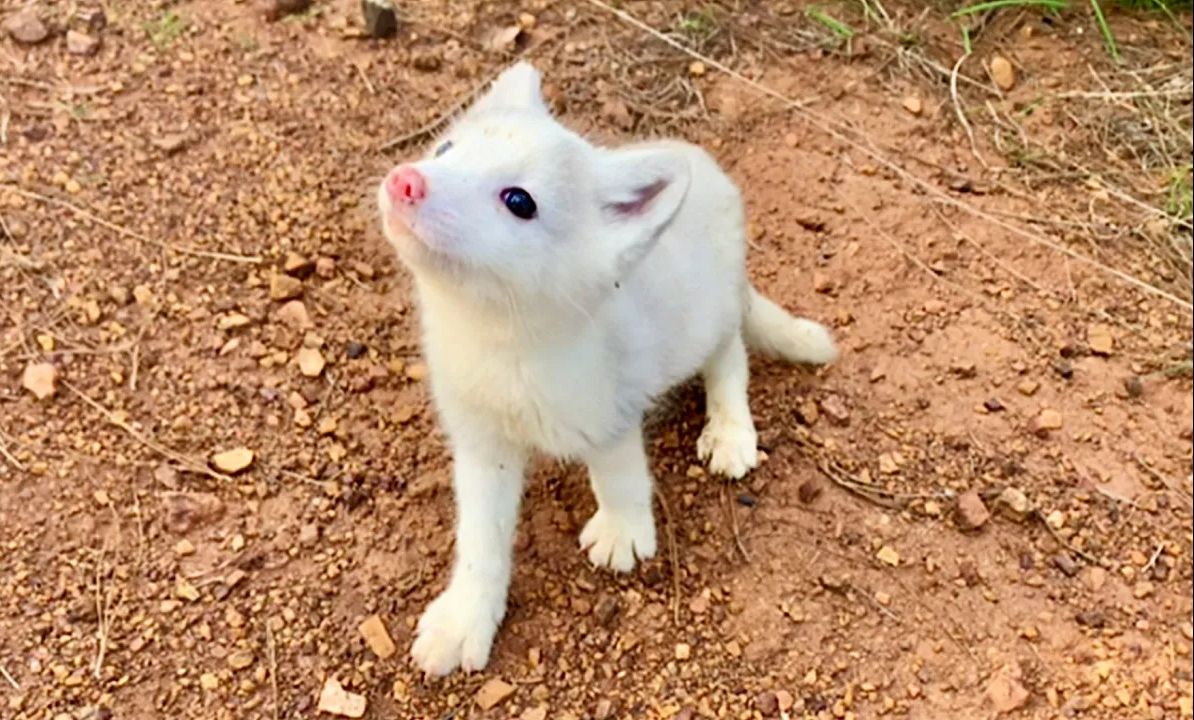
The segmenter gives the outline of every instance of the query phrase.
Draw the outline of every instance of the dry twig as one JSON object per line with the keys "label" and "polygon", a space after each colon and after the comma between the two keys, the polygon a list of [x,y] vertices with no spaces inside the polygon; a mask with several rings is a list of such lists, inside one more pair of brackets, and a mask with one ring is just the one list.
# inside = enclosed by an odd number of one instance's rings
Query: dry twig
{"label": "dry twig", "polygon": [[668,501],[661,491],[656,487],[654,492],[664,513],[665,519],[673,588],[672,608],[674,625],[680,626],[680,604],[681,592],[677,543],[675,539],[675,523]]}

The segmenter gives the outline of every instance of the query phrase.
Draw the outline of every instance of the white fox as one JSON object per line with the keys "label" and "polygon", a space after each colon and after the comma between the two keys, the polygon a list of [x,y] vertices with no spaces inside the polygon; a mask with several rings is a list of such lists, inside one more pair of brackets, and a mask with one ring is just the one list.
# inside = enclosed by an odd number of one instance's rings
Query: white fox
{"label": "white fox", "polygon": [[527,63],[509,67],[448,131],[428,158],[394,167],[377,191],[385,234],[414,276],[432,393],[453,449],[456,528],[455,562],[448,586],[421,616],[412,650],[414,661],[430,675],[484,668],[506,607],[515,529],[528,454],[535,451],[585,461],[598,507],[579,537],[594,564],[625,572],[657,551],[651,480],[640,424],[653,398],[694,374],[703,376],[708,420],[697,442],[697,453],[715,473],[737,480],[757,464],[757,438],[748,402],[748,346],[791,362],[829,363],[837,356],[829,330],[810,320],[793,317],[752,288],[745,273],[744,210],[739,190],[705,151],[682,142],[655,142],[616,148],[595,147],[554,120],[541,97],[539,73]]}

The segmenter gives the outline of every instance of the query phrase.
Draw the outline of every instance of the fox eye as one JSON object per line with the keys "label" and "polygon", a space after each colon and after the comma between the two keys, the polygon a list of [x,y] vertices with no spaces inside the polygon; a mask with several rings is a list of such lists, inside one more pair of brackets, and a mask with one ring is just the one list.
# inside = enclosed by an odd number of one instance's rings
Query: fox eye
{"label": "fox eye", "polygon": [[531,195],[522,188],[515,187],[502,190],[500,196],[507,209],[518,218],[525,220],[530,220],[536,215],[537,206]]}
{"label": "fox eye", "polygon": [[438,157],[442,155],[452,148],[453,144],[450,140],[448,140],[439,145],[434,151],[434,156]]}

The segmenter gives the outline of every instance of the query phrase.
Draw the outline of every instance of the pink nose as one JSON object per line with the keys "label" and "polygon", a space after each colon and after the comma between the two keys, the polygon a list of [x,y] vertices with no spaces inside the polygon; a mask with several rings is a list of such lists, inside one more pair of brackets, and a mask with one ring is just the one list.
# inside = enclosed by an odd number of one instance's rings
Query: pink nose
{"label": "pink nose", "polygon": [[426,178],[413,167],[408,165],[401,165],[392,171],[386,180],[386,189],[392,201],[414,205],[426,197]]}

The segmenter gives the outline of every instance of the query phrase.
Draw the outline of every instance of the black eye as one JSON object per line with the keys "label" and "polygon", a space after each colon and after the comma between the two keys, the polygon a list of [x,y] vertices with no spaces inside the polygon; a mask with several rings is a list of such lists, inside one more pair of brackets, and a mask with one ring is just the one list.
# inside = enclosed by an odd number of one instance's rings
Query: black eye
{"label": "black eye", "polygon": [[434,152],[434,156],[438,157],[442,155],[450,149],[454,145],[450,140],[444,142],[437,147]]}
{"label": "black eye", "polygon": [[535,216],[537,209],[536,203],[529,193],[521,188],[514,187],[505,189],[501,192],[501,198],[507,209],[518,218],[525,220],[531,219]]}

